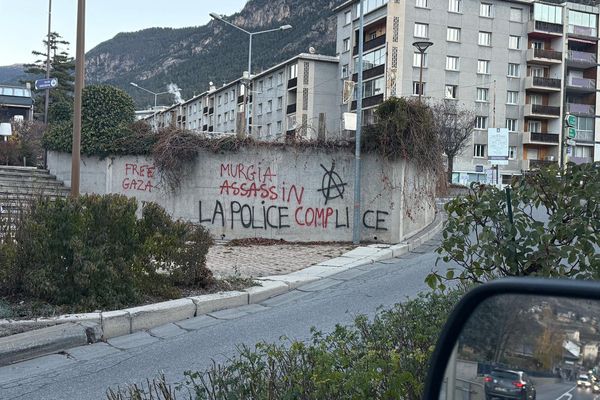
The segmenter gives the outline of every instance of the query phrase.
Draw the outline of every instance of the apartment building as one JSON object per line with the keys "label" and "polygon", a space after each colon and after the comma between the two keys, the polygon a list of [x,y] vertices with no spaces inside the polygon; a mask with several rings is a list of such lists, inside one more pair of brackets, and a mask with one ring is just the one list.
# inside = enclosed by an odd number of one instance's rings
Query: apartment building
{"label": "apartment building", "polygon": [[156,119],[158,127],[173,125],[183,129],[217,135],[242,133],[246,131],[245,107],[248,103],[250,115],[250,135],[258,140],[278,141],[294,137],[312,140],[319,138],[333,138],[340,134],[341,118],[337,89],[338,85],[338,58],[334,57],[307,53],[303,53],[270,68],[251,77],[249,92],[247,79],[240,78],[217,88],[211,83],[209,90],[148,118],[150,122]]}
{"label": "apartment building", "polygon": [[16,120],[33,121],[33,111],[34,103],[31,91],[28,87],[11,86],[1,85],[0,88],[0,122],[9,122]]}
{"label": "apartment building", "polygon": [[[477,116],[471,143],[455,162],[453,179],[458,182],[488,181],[491,165],[488,161],[487,128],[509,128],[509,163],[499,167],[503,181],[508,181],[512,175],[560,160],[563,151],[562,140],[563,120],[567,112],[577,116],[575,146],[568,146],[569,160],[576,162],[600,160],[600,127],[596,112],[598,63],[598,8],[593,1],[475,0],[363,0],[364,15],[363,88],[363,122],[372,123],[375,106],[391,96],[417,96],[420,92],[428,99],[454,101],[473,110]],[[337,53],[339,57],[339,93],[343,90],[343,81],[357,78],[359,0],[350,0],[337,7]],[[419,80],[421,56],[411,43],[423,40],[431,41],[433,45],[425,53],[422,87]],[[356,102],[341,105],[340,110],[356,109]]]}

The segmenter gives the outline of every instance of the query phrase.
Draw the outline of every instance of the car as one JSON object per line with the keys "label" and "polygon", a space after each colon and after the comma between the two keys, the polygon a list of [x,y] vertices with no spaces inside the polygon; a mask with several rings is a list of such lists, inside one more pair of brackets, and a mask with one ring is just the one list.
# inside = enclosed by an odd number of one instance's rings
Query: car
{"label": "car", "polygon": [[592,386],[592,392],[595,393],[600,393],[600,385],[598,383],[594,383]]}
{"label": "car", "polygon": [[521,371],[497,368],[492,370],[490,374],[484,377],[484,385],[485,399],[490,400],[494,398],[507,399],[532,400],[536,399],[536,390],[534,384],[525,372]]}
{"label": "car", "polygon": [[591,388],[592,384],[587,374],[582,374],[578,376],[577,381],[577,386],[580,387]]}

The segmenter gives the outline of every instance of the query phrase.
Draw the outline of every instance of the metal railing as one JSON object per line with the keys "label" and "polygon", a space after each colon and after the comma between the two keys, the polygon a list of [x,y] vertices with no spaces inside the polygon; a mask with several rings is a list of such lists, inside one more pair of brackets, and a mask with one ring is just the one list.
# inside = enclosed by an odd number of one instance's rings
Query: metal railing
{"label": "metal railing", "polygon": [[568,59],[575,62],[589,64],[596,64],[597,62],[597,58],[595,54],[593,53],[583,52],[581,51],[569,50],[568,55]]}
{"label": "metal railing", "polygon": [[536,132],[531,132],[530,135],[531,141],[535,141],[547,143],[554,143],[558,144],[559,142],[559,135],[557,134],[544,133]]}
{"label": "metal railing", "polygon": [[531,104],[531,112],[535,114],[549,115],[558,116],[560,115],[560,107],[556,106],[551,106],[536,104]]}
{"label": "metal railing", "polygon": [[551,78],[540,77],[534,76],[533,79],[533,84],[536,86],[548,87],[553,88],[560,88],[561,86],[561,79]]}
{"label": "metal railing", "polygon": [[553,50],[543,49],[534,49],[534,57],[538,58],[542,58],[560,60],[562,59],[562,52]]}

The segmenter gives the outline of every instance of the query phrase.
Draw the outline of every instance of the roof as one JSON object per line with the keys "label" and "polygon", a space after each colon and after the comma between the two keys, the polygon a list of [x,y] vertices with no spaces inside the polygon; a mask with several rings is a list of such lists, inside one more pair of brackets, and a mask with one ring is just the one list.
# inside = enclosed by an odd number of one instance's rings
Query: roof
{"label": "roof", "polygon": [[269,74],[274,71],[281,68],[286,65],[301,59],[308,60],[335,63],[339,63],[339,58],[335,56],[331,56],[315,54],[305,53],[301,53],[266,70],[253,76],[253,79]]}
{"label": "roof", "polygon": [[33,104],[33,99],[30,97],[26,97],[10,96],[0,95],[0,106],[24,107],[30,108]]}

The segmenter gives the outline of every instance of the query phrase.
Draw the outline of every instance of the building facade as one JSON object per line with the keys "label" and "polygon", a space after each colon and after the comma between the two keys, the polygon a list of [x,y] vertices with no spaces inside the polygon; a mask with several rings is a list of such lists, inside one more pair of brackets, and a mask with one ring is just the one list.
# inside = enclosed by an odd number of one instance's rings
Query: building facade
{"label": "building facade", "polygon": [[[500,166],[500,174],[506,183],[512,176],[562,159],[577,162],[600,160],[600,127],[596,107],[598,96],[598,8],[593,1],[473,0],[363,0],[364,18],[363,85],[363,122],[372,123],[374,108],[388,97],[416,96],[421,92],[428,99],[454,101],[474,111],[476,118],[471,143],[455,161],[453,178],[456,182],[489,181],[491,165],[488,161],[487,128],[509,128],[509,165]],[[350,0],[337,7],[337,54],[339,58],[339,78],[338,93],[344,92],[344,81],[356,80],[358,48],[359,0]],[[576,138],[565,147],[563,121],[568,112],[576,117]],[[434,44],[425,52],[422,87],[419,78],[421,55],[413,46],[414,41],[430,41]],[[341,112],[356,108],[355,101],[340,106]]]}
{"label": "building facade", "polygon": [[33,121],[33,113],[34,103],[30,89],[26,87],[6,86],[1,84],[0,89],[0,122],[5,123],[16,120],[29,121]]}
{"label": "building facade", "polygon": [[151,122],[156,121],[157,127],[172,126],[213,135],[228,135],[246,132],[246,104],[250,113],[250,136],[258,140],[277,141],[295,137],[310,140],[321,138],[333,138],[339,136],[341,121],[338,94],[338,61],[337,57],[303,53],[253,76],[248,84],[248,79],[241,78],[217,88],[211,83],[208,91],[147,118]]}

